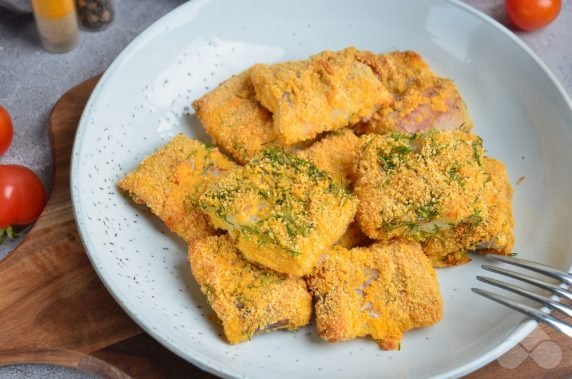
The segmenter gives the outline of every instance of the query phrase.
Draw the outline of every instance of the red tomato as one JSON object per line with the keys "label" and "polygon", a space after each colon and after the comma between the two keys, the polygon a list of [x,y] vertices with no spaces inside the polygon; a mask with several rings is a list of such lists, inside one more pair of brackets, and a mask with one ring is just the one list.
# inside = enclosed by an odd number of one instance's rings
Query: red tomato
{"label": "red tomato", "polygon": [[520,29],[528,31],[539,29],[551,23],[556,18],[560,11],[561,7],[561,0],[505,0],[505,6],[509,19]]}
{"label": "red tomato", "polygon": [[13,133],[13,128],[11,119],[7,111],[0,105],[0,155],[6,152],[11,144]]}
{"label": "red tomato", "polygon": [[26,225],[35,221],[41,213],[45,205],[46,199],[44,188],[40,180],[36,174],[28,168],[17,165],[0,165],[0,228],[4,228],[11,225]]}

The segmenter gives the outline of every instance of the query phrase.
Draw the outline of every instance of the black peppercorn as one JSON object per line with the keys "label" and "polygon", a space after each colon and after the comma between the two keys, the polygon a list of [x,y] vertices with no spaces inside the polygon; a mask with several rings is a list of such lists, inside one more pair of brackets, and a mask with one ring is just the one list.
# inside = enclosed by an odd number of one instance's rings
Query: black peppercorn
{"label": "black peppercorn", "polygon": [[80,20],[83,27],[93,30],[101,30],[107,27],[114,19],[114,7],[113,0],[76,0],[77,12]]}

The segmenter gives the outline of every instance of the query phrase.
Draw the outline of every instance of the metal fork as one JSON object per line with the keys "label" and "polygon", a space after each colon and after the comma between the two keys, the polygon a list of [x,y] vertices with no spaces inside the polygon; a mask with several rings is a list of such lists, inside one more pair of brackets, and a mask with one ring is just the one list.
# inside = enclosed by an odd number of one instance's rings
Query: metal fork
{"label": "metal fork", "polygon": [[[511,257],[495,255],[488,255],[488,258],[521,267],[548,276],[557,280],[566,287],[550,284],[535,278],[510,270],[489,265],[481,265],[483,269],[519,280],[549,291],[558,297],[558,301],[517,286],[487,277],[477,276],[479,281],[505,289],[543,304],[547,307],[558,311],[572,318],[572,308],[559,302],[562,297],[572,302],[572,293],[568,288],[572,284],[572,273],[566,272],[541,264],[523,259]],[[471,288],[473,292],[504,305],[512,309],[522,313],[536,320],[547,324],[557,330],[572,338],[572,325],[551,315],[503,296],[477,288]]]}

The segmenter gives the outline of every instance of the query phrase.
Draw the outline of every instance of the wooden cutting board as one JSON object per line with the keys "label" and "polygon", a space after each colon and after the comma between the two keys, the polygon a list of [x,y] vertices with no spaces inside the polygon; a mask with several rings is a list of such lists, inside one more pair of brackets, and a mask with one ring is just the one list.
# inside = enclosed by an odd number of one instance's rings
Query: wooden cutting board
{"label": "wooden cutting board", "polygon": [[[168,351],[146,334],[126,315],[109,294],[93,270],[80,240],[74,220],[69,187],[70,158],[75,133],[83,108],[97,81],[97,76],[71,89],[56,104],[50,117],[50,129],[55,171],[51,196],[41,217],[19,247],[0,263],[0,364],[27,363],[50,363],[77,368],[112,378],[125,378],[130,376],[138,378],[183,377],[210,378],[214,377],[200,370]],[[476,378],[491,378],[511,376],[526,378],[549,377],[566,377],[572,374],[572,340],[542,326],[507,354],[520,355],[524,349],[526,358],[514,369],[506,368],[507,364],[516,360],[507,355],[505,360],[498,360],[469,376]],[[540,354],[555,354],[554,346],[562,353],[560,364],[548,369],[536,363]]]}

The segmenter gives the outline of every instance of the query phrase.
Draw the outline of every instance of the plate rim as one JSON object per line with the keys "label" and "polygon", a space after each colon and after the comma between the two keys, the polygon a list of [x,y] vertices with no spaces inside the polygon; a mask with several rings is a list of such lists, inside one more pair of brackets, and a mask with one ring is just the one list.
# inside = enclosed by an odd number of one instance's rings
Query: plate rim
{"label": "plate rim", "polygon": [[[210,373],[228,378],[245,377],[239,372],[210,364],[208,358],[200,352],[189,354],[173,344],[150,326],[144,316],[133,312],[128,304],[122,300],[123,291],[112,284],[105,271],[100,268],[101,264],[96,253],[92,254],[90,249],[95,249],[89,237],[89,233],[82,219],[81,212],[79,182],[79,159],[82,142],[83,132],[87,128],[94,104],[109,80],[134,51],[155,35],[157,30],[162,27],[185,8],[199,8],[205,3],[217,0],[195,0],[178,6],[162,16],[150,25],[129,43],[117,56],[98,81],[84,108],[77,128],[72,151],[70,173],[70,187],[73,213],[81,240],[91,264],[104,286],[114,299],[135,323],[170,351],[199,368]],[[499,22],[481,11],[459,0],[430,0],[436,3],[446,3],[459,8],[475,16],[491,26],[522,49],[547,76],[563,98],[572,112],[572,99],[563,86],[551,70],[529,46],[515,34]],[[479,369],[502,355],[515,346],[535,329],[538,324],[536,320],[523,320],[507,338],[504,342],[465,364],[432,377],[457,377],[466,375]],[[567,269],[572,272],[572,265]]]}

